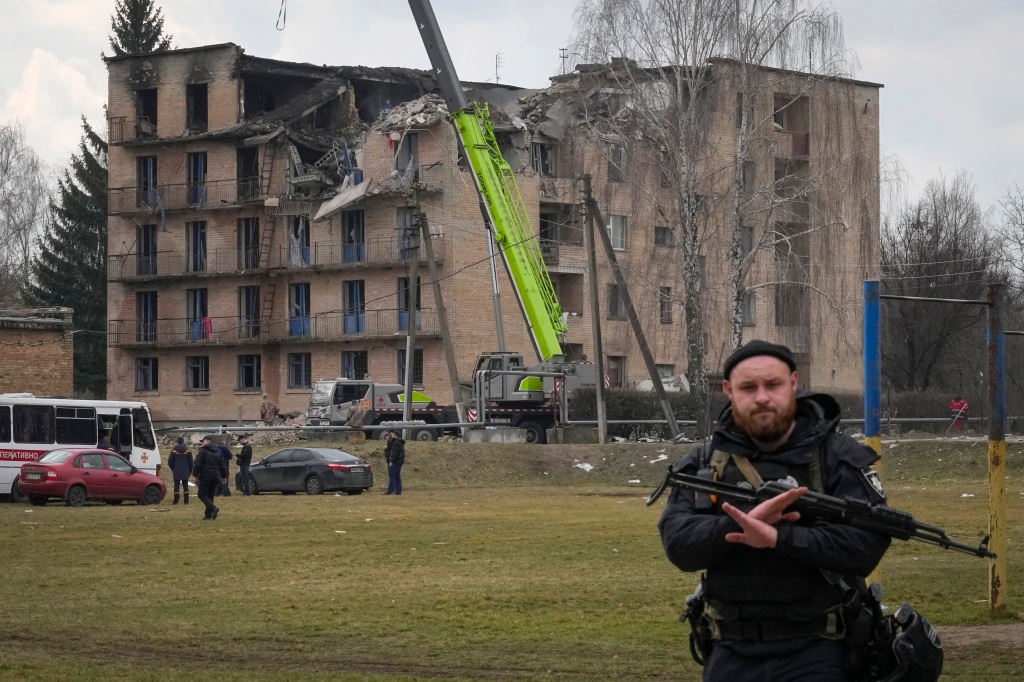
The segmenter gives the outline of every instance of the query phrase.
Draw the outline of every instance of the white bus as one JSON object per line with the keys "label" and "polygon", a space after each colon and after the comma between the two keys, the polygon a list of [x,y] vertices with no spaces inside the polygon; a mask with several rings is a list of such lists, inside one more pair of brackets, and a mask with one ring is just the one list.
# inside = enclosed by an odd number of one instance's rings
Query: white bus
{"label": "white bus", "polygon": [[13,501],[24,501],[17,484],[21,466],[56,448],[96,448],[104,436],[113,449],[141,470],[158,475],[161,468],[161,459],[148,407],[142,402],[87,400],[39,397],[26,393],[0,394],[0,495],[10,495]]}

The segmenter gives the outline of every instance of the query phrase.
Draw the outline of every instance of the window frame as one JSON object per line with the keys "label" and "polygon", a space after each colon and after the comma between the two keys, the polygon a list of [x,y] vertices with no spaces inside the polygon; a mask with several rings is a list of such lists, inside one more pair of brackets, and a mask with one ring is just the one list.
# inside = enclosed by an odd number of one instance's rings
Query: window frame
{"label": "window frame", "polygon": [[[245,392],[262,390],[262,354],[241,354],[237,356],[237,371],[236,390]],[[247,384],[246,377],[247,372],[252,375],[252,380],[251,384]]]}
{"label": "window frame", "polygon": [[[199,356],[185,356],[185,390],[191,392],[206,392],[210,391],[209,356],[203,355]],[[197,378],[195,374],[196,369],[198,372],[198,385],[194,385],[193,379]]]}
{"label": "window frame", "polygon": [[[159,358],[150,356],[144,356],[135,358],[135,393],[150,392],[154,392],[159,390]],[[148,378],[148,381],[143,381],[144,378]]]}
{"label": "window frame", "polygon": [[288,353],[288,388],[297,390],[304,389],[312,389],[312,352]]}

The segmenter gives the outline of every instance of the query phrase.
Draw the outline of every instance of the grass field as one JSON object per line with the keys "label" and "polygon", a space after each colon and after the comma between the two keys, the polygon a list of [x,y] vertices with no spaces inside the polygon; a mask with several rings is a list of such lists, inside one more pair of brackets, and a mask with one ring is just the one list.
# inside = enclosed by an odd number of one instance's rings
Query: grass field
{"label": "grass field", "polygon": [[[1,505],[0,680],[544,680],[672,680],[700,678],[684,644],[688,628],[675,620],[698,577],[678,571],[665,560],[655,528],[663,503],[648,509],[642,500],[664,473],[663,453],[674,461],[684,446],[634,445],[533,447],[411,443],[405,472],[406,494],[398,498],[379,495],[386,480],[379,442],[351,447],[376,463],[378,487],[362,496],[267,495],[223,498],[220,519],[203,523],[201,504],[149,507]],[[995,616],[988,609],[987,561],[920,544],[895,542],[882,565],[888,603],[910,601],[945,633],[961,633],[947,643],[946,679],[994,680],[1020,676],[1024,668],[1017,625],[1024,610],[1024,586],[1014,582],[1024,563],[1020,446],[1010,446],[1009,608]],[[918,519],[945,526],[954,539],[976,543],[988,525],[985,446],[953,441],[944,444],[904,443],[886,449],[883,475],[892,505],[913,512]],[[588,473],[574,465],[582,460],[595,467]],[[996,640],[988,632],[1011,633]]]}

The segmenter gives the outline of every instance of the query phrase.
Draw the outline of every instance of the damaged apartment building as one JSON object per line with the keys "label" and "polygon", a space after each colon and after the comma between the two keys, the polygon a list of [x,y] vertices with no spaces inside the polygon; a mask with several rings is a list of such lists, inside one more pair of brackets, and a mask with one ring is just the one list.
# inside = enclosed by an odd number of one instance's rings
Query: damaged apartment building
{"label": "damaged apartment building", "polygon": [[[312,382],[324,377],[371,378],[379,382],[404,382],[407,329],[416,325],[412,380],[440,404],[453,401],[437,311],[423,249],[414,250],[417,215],[425,216],[460,377],[469,381],[478,353],[497,350],[488,243],[477,193],[431,73],[414,69],[318,66],[253,57],[231,43],[109,59],[108,396],[147,400],[158,422],[254,420],[265,392],[288,413],[306,409]],[[564,348],[571,360],[593,352],[587,278],[598,278],[608,381],[615,386],[634,386],[646,373],[604,258],[594,274],[587,271],[578,172],[591,172],[618,257],[629,275],[632,296],[645,319],[659,369],[667,379],[685,371],[684,320],[674,298],[683,287],[667,220],[650,213],[622,172],[648,173],[581,120],[566,77],[542,91],[503,85],[465,83],[470,100],[488,102],[501,149],[512,167],[569,326]],[[498,264],[507,347],[532,361],[528,331],[512,299],[512,283]],[[418,252],[419,296],[409,295],[409,262]],[[877,192],[872,223],[851,221],[854,231],[877,231]],[[762,323],[757,335],[781,339],[775,325]],[[830,364],[814,372],[835,382],[837,369]],[[843,366],[837,381],[855,383],[856,375]],[[873,113],[875,165],[877,169],[877,106]],[[727,331],[715,330],[708,344],[727,338]],[[878,86],[853,84],[870,95]]]}

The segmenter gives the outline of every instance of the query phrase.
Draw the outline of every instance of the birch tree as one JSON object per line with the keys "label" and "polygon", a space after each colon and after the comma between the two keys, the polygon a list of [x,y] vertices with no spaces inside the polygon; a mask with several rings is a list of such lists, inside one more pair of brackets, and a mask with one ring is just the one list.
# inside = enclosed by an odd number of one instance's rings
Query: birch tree
{"label": "birch tree", "polygon": [[[840,17],[828,5],[802,0],[582,0],[576,8],[576,52],[585,61],[609,65],[603,74],[610,88],[628,102],[625,111],[616,106],[607,116],[589,116],[595,133],[631,141],[632,158],[658,169],[653,173],[633,175],[639,200],[653,203],[658,214],[675,227],[683,285],[682,302],[686,327],[687,378],[697,405],[707,405],[709,348],[705,347],[706,324],[726,324],[729,345],[717,354],[721,356],[743,343],[745,305],[759,288],[776,293],[776,315],[790,297],[797,309],[789,313],[794,319],[806,314],[808,291],[816,288],[808,273],[813,232],[848,225],[836,208],[851,198],[831,199],[825,183],[852,162],[849,146],[817,150],[814,172],[809,167],[808,103],[811,90],[849,74],[853,66],[843,43]],[[778,264],[774,278],[764,271],[752,280],[759,255]],[[861,159],[860,173],[877,176],[877,145],[872,162]],[[868,197],[860,211],[874,215],[878,196]],[[715,282],[702,271],[702,259],[714,265]],[[842,304],[834,301],[830,306],[841,315]],[[795,320],[806,331],[810,320]]]}
{"label": "birch tree", "polygon": [[20,304],[20,291],[23,283],[28,280],[33,246],[47,220],[50,195],[45,166],[25,141],[24,129],[18,122],[0,125],[0,306],[14,306]]}

